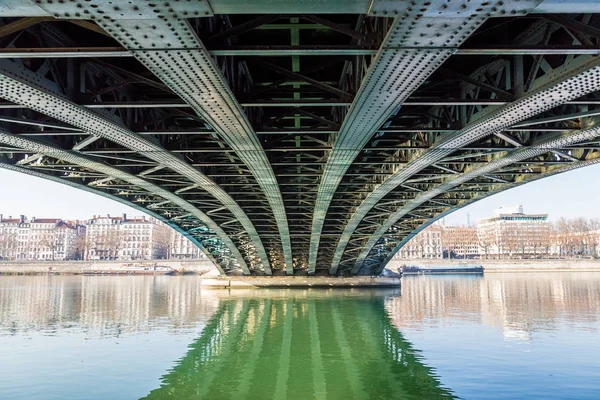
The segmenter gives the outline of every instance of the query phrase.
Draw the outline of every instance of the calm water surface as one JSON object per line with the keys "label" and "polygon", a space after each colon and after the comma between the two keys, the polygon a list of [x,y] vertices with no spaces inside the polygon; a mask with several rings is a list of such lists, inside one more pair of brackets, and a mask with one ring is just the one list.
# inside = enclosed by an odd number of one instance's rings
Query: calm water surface
{"label": "calm water surface", "polygon": [[452,398],[481,399],[600,399],[600,273],[523,273],[519,274],[489,274],[485,276],[404,277],[401,294],[399,290],[265,290],[245,291],[199,290],[197,277],[121,277],[65,276],[0,277],[0,399],[335,399],[429,399]]}

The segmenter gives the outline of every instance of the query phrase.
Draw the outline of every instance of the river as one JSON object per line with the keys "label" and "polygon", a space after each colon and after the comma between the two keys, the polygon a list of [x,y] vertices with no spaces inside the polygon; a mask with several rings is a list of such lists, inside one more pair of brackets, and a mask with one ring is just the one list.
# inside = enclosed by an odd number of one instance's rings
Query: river
{"label": "river", "polygon": [[419,276],[403,278],[402,290],[295,290],[273,289],[245,290],[201,290],[196,276],[0,276],[0,399],[345,399],[434,399],[447,398],[484,399],[599,399],[600,395],[600,273],[539,273],[489,274],[485,276]]}

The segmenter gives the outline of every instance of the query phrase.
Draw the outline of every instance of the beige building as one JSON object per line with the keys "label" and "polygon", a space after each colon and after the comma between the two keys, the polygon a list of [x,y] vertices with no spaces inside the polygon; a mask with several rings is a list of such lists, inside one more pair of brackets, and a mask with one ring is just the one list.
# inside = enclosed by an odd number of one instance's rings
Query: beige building
{"label": "beige building", "polygon": [[430,225],[414,237],[404,246],[400,250],[397,254],[396,257],[404,259],[441,259],[443,254],[442,251],[442,227],[439,225]]}
{"label": "beige building", "polygon": [[57,218],[33,218],[29,220],[23,216],[16,218],[11,217],[5,218],[0,213],[0,260],[71,260],[75,259],[106,260],[140,260],[174,258],[183,259],[201,259],[206,257],[202,251],[183,235],[171,229],[161,222],[151,217],[142,217],[128,218],[125,214],[119,217],[107,216],[95,216],[83,225],[76,221],[67,221]]}
{"label": "beige building", "polygon": [[477,231],[475,227],[465,226],[444,226],[443,228],[442,241],[444,254],[446,258],[459,258],[463,259],[479,257],[480,253],[477,237]]}
{"label": "beige building", "polygon": [[494,217],[481,220],[477,222],[477,235],[483,255],[500,258],[507,257],[535,257],[547,254],[550,246],[550,226],[547,220],[547,214],[525,214],[521,205],[513,208],[501,208],[497,210]]}
{"label": "beige building", "polygon": [[29,221],[22,215],[18,218],[4,218],[0,214],[0,258],[10,260],[69,260],[78,258],[78,237],[84,233],[84,229],[75,222],[64,221],[58,218],[33,218]]}
{"label": "beige building", "polygon": [[95,260],[142,260],[167,258],[167,251],[170,235],[169,229],[153,218],[145,217],[128,218],[124,213],[121,217],[103,216],[95,216],[87,222],[86,243],[86,259]]}
{"label": "beige building", "polygon": [[28,232],[24,232],[23,226],[24,222],[24,216],[17,218],[12,218],[12,216],[5,218],[0,214],[0,259],[9,260],[13,260],[17,258],[17,256],[22,248],[22,244],[20,244],[20,240],[25,237]]}
{"label": "beige building", "polygon": [[170,241],[168,252],[168,258],[181,259],[197,259],[206,258],[205,254],[195,245],[188,239],[178,232],[171,230]]}

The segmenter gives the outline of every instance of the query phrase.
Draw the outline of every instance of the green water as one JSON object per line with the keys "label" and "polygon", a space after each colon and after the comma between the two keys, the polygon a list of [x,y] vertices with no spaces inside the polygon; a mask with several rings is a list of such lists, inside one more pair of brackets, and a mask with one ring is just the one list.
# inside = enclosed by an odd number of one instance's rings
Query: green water
{"label": "green water", "polygon": [[151,392],[146,399],[186,399],[190,398],[231,399],[295,398],[300,399],[391,399],[452,398],[451,393],[442,387],[409,344],[391,325],[383,306],[383,296],[358,295],[352,296],[332,295],[328,298],[319,298],[316,292],[316,297],[308,296],[273,299],[248,299],[223,302],[200,338],[193,343],[185,357],[162,378],[161,387]]}

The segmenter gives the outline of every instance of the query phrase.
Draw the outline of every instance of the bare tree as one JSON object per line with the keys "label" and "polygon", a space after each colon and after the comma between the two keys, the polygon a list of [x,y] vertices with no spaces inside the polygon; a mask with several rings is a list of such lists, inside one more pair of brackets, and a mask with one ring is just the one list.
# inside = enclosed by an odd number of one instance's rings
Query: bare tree
{"label": "bare tree", "polygon": [[446,250],[449,259],[452,259],[452,256],[457,246],[456,236],[454,230],[455,229],[444,227],[442,231],[442,245]]}
{"label": "bare tree", "polygon": [[488,235],[482,234],[478,234],[477,237],[478,242],[478,246],[482,249],[483,249],[483,254],[479,257],[484,256],[486,260],[487,259],[488,259],[489,250],[493,244],[491,239]]}
{"label": "bare tree", "polygon": [[85,258],[85,254],[87,247],[87,235],[78,235],[75,240],[74,246],[75,248],[75,259],[80,259],[80,260]]}
{"label": "bare tree", "polygon": [[594,258],[598,257],[598,248],[600,244],[600,219],[596,218],[592,218],[588,220],[588,229],[589,227],[588,236],[588,241],[590,248],[590,253]]}
{"label": "bare tree", "polygon": [[40,250],[46,250],[50,252],[52,260],[56,259],[55,258],[55,252],[58,246],[57,238],[55,232],[46,232],[42,234],[39,239],[37,244],[40,248]]}
{"label": "bare tree", "polygon": [[12,233],[4,232],[0,234],[0,258],[9,258],[13,254],[17,244],[16,234]]}
{"label": "bare tree", "polygon": [[106,234],[104,243],[109,259],[119,259],[121,250],[125,247],[125,239],[126,235],[120,230],[115,231],[111,231]]}
{"label": "bare tree", "polygon": [[419,258],[424,258],[426,239],[424,234],[423,232],[419,232],[412,240],[413,240],[416,247],[417,247],[418,255]]}
{"label": "bare tree", "polygon": [[169,228],[160,226],[162,227],[155,227],[153,234],[153,242],[157,244],[159,248],[163,251],[166,259],[171,259],[173,250],[172,241],[172,236],[177,233]]}

